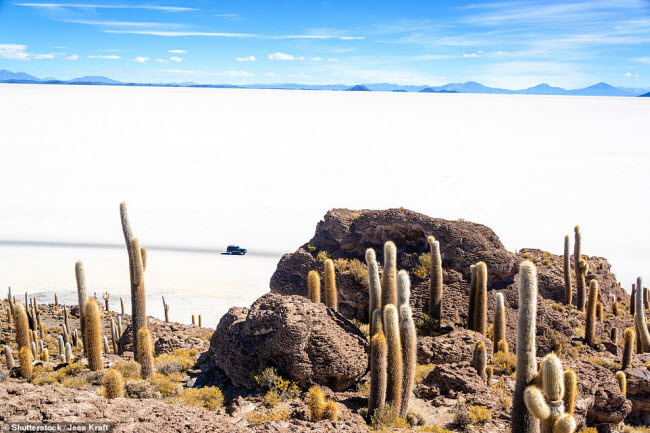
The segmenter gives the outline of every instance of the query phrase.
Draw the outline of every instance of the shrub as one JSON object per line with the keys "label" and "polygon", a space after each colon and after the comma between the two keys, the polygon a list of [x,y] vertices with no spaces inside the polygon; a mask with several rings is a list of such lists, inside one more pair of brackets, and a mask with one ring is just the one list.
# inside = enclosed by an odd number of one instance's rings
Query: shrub
{"label": "shrub", "polygon": [[609,359],[600,357],[590,357],[585,359],[585,361],[588,361],[608,369],[613,372],[615,372],[621,370],[621,364],[616,362],[610,361]]}
{"label": "shrub", "polygon": [[498,375],[509,375],[514,373],[516,365],[516,354],[512,352],[497,352],[493,354],[493,365],[494,373]]}
{"label": "shrub", "polygon": [[257,410],[248,414],[246,417],[248,422],[254,425],[257,425],[272,421],[286,421],[290,416],[289,411],[281,409],[276,409],[272,411],[263,411]]}
{"label": "shrub", "polygon": [[356,319],[353,319],[352,322],[362,333],[367,339],[369,336],[369,324],[364,323]]}
{"label": "shrub", "polygon": [[134,380],[126,383],[125,388],[126,396],[129,398],[135,398],[139,399],[150,398],[162,398],[162,394],[154,388],[154,386],[149,382],[145,380]]}
{"label": "shrub", "polygon": [[492,417],[492,413],[487,407],[483,406],[468,406],[469,417],[471,424],[481,426],[491,421]]}
{"label": "shrub", "polygon": [[418,278],[422,279],[426,279],[430,275],[431,267],[431,255],[428,251],[418,256],[418,263],[414,269],[413,274]]}
{"label": "shrub", "polygon": [[[256,375],[255,374],[254,379],[258,384],[261,391],[266,391],[267,395],[272,391],[276,393],[281,401],[298,397],[300,393],[297,383],[283,378],[277,374],[277,370],[274,368],[266,368]],[[272,395],[268,398],[273,399]]]}
{"label": "shrub", "polygon": [[623,430],[623,433],[650,433],[650,428],[648,427],[644,427],[640,426],[636,427],[630,426],[625,426]]}
{"label": "shrub", "polygon": [[412,410],[409,410],[406,416],[406,420],[410,426],[421,426],[425,424],[425,416],[419,411],[415,409],[410,409]]}
{"label": "shrub", "polygon": [[435,364],[430,363],[428,364],[417,364],[416,366],[415,379],[415,383],[418,384],[423,382],[423,381],[435,367]]}
{"label": "shrub", "polygon": [[409,425],[406,419],[399,417],[398,410],[394,408],[389,404],[385,404],[384,406],[375,410],[374,414],[371,414],[370,420],[374,429],[379,430],[389,428],[408,428]]}
{"label": "shrub", "polygon": [[69,364],[64,368],[60,370],[66,371],[64,372],[68,376],[75,376],[81,373],[86,369],[85,365],[80,362],[78,362]]}
{"label": "shrub", "polygon": [[339,258],[337,259],[333,259],[333,263],[335,268],[337,272],[342,273],[348,270],[348,260],[344,258]]}
{"label": "shrub", "polygon": [[139,380],[141,377],[141,369],[140,364],[132,360],[122,361],[114,364],[113,368],[121,373],[123,377],[126,381],[133,380]]}
{"label": "shrub", "polygon": [[276,405],[281,401],[281,397],[279,393],[275,390],[271,389],[273,390],[270,390],[264,395],[263,400],[266,405],[272,407]]}
{"label": "shrub", "polygon": [[454,424],[458,426],[459,428],[463,429],[470,425],[471,421],[469,416],[469,412],[467,407],[465,398],[461,396],[457,399],[457,403],[454,412]]}
{"label": "shrub", "polygon": [[325,251],[321,251],[317,253],[316,258],[317,261],[323,263],[328,259],[330,258],[329,254]]}
{"label": "shrub", "polygon": [[419,428],[417,432],[426,433],[453,433],[451,430],[445,429],[437,425],[432,425],[434,426],[424,426]]}
{"label": "shrub", "polygon": [[182,388],[180,384],[168,376],[159,373],[155,373],[155,374],[147,378],[146,380],[153,385],[154,389],[159,392],[162,396],[167,397],[172,397],[178,395],[181,391]]}
{"label": "shrub", "polygon": [[356,283],[361,286],[367,289],[369,286],[369,278],[367,265],[363,263],[357,259],[351,259],[347,265],[347,269],[351,274]]}
{"label": "shrub", "polygon": [[180,394],[173,399],[173,402],[178,404],[197,407],[208,410],[216,410],[223,407],[224,398],[221,390],[217,387],[206,387],[202,388],[187,388],[182,390]]}
{"label": "shrub", "polygon": [[86,378],[82,376],[83,377],[68,377],[63,380],[62,385],[63,387],[72,388],[81,388],[92,385],[86,380]]}

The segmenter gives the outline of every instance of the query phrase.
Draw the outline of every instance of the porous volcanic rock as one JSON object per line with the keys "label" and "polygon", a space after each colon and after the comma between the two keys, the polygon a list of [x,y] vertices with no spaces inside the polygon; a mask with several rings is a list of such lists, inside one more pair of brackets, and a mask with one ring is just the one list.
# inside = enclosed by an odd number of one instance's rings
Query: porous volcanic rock
{"label": "porous volcanic rock", "polygon": [[251,389],[256,387],[252,374],[262,367],[275,367],[287,378],[298,381],[305,387],[315,383],[326,385],[335,390],[344,390],[356,383],[367,372],[369,347],[366,340],[357,327],[338,313],[322,304],[315,304],[300,296],[286,296],[270,293],[258,299],[250,308],[232,308],[222,318],[211,339],[209,351],[200,357],[199,362],[202,370],[206,372],[217,368],[223,371],[235,386]]}
{"label": "porous volcanic rock", "polygon": [[[632,409],[628,421],[643,425],[650,425],[650,371],[646,368],[635,368],[626,371],[627,381],[627,397],[632,401]],[[650,360],[650,354],[638,355]]]}
{"label": "porous volcanic rock", "polygon": [[[178,323],[168,323],[148,316],[148,328],[151,333],[154,344],[155,355],[171,352],[176,349],[196,349],[203,353],[209,346],[208,339],[212,331],[207,328],[202,328],[192,325],[186,325]],[[118,342],[118,354],[122,355],[126,352],[133,352],[132,329],[130,323],[124,330]]]}

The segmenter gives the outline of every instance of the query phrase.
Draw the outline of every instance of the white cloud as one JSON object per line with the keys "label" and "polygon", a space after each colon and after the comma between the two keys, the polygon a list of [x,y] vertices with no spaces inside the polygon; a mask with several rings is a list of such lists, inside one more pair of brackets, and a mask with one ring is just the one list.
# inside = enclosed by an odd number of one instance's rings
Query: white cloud
{"label": "white cloud", "polygon": [[115,55],[90,55],[86,57],[90,59],[113,59],[111,60],[121,59],[122,57]]}
{"label": "white cloud", "polygon": [[196,11],[200,9],[184,7],[164,6],[142,5],[119,5],[97,4],[76,4],[54,3],[17,3],[16,6],[22,6],[48,9],[67,8],[76,8],[93,9],[97,8],[110,9],[139,9],[154,10],[170,12]]}
{"label": "white cloud", "polygon": [[271,77],[275,77],[278,75],[272,72],[268,72],[264,74],[266,75],[265,76]]}
{"label": "white cloud", "polygon": [[183,59],[177,56],[173,56],[168,59],[174,62],[182,62]]}
{"label": "white cloud", "polygon": [[162,63],[167,63],[167,60],[163,59],[154,59],[155,62]]}
{"label": "white cloud", "polygon": [[275,52],[277,53],[272,53],[267,56],[269,60],[282,61],[290,61],[295,60],[297,59],[293,55],[279,52]]}
{"label": "white cloud", "polygon": [[625,72],[625,77],[630,78],[632,77],[632,73],[628,72],[626,74]]}
{"label": "white cloud", "polygon": [[321,61],[324,59],[321,57],[313,57],[309,59],[312,61]]}
{"label": "white cloud", "polygon": [[12,44],[0,44],[0,58],[7,59],[25,60],[29,60],[30,54],[26,52],[27,47],[26,45]]}
{"label": "white cloud", "polygon": [[327,61],[330,62],[337,62],[339,61],[338,58],[328,58]]}
{"label": "white cloud", "polygon": [[32,57],[35,59],[52,59],[56,56],[53,54],[36,54]]}
{"label": "white cloud", "polygon": [[246,71],[239,71],[234,70],[230,71],[224,71],[219,75],[230,76],[247,77],[254,76],[254,74],[250,72]]}
{"label": "white cloud", "polygon": [[467,58],[475,58],[480,57],[480,54],[476,53],[470,53],[466,54],[463,54],[462,57]]}
{"label": "white cloud", "polygon": [[181,28],[185,26],[183,24],[175,23],[153,22],[144,22],[122,21],[104,21],[82,20],[61,20],[64,22],[76,24],[92,25],[99,26],[121,27],[125,27],[160,28]]}
{"label": "white cloud", "polygon": [[176,49],[172,50],[170,50],[167,52],[174,54],[186,54],[187,52],[186,50]]}
{"label": "white cloud", "polygon": [[213,37],[241,38],[273,39],[274,40],[297,39],[336,39],[340,40],[361,39],[365,37],[348,37],[333,35],[314,35],[310,34],[302,35],[266,35],[246,33],[203,32],[187,31],[172,31],[150,30],[104,30],[105,33],[126,34],[134,34],[171,37],[202,36]]}
{"label": "white cloud", "polygon": [[650,57],[640,57],[632,59],[635,62],[639,63],[646,64],[650,65]]}
{"label": "white cloud", "polygon": [[71,60],[74,61],[79,59],[79,55],[75,54],[69,56],[68,55],[67,60]]}
{"label": "white cloud", "polygon": [[148,57],[139,56],[135,58],[134,61],[140,63],[145,63],[151,59]]}
{"label": "white cloud", "polygon": [[250,56],[244,57],[240,57],[236,58],[236,61],[243,62],[252,61],[256,61],[256,57],[252,55]]}

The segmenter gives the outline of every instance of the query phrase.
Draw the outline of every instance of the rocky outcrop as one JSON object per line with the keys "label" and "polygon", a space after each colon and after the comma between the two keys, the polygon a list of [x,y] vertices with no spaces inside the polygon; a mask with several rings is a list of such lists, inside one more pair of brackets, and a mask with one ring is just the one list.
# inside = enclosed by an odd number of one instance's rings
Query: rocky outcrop
{"label": "rocky outcrop", "polygon": [[[646,368],[636,368],[626,371],[628,389],[627,390],[627,396],[632,403],[632,411],[628,419],[631,422],[642,425],[650,425],[650,370]],[[650,353],[638,356],[650,362]]]}
{"label": "rocky outcrop", "polygon": [[[192,325],[186,325],[178,323],[168,323],[159,320],[152,317],[148,317],[148,327],[152,335],[155,353],[157,355],[174,351],[176,349],[196,349],[202,352],[208,349],[209,345],[208,340],[211,330]],[[122,335],[118,343],[118,354],[122,355],[128,352],[133,352],[132,331],[130,323],[124,330]]]}
{"label": "rocky outcrop", "polygon": [[119,398],[110,400],[88,391],[52,386],[34,386],[28,383],[0,383],[0,422],[60,422],[71,423],[80,422],[103,423],[115,423],[114,432],[138,432],[153,431],[162,433],[204,431],[224,433],[244,433],[252,431],[232,424],[232,420],[217,413],[193,407],[173,405],[155,399],[131,399]]}
{"label": "rocky outcrop", "polygon": [[209,351],[200,357],[199,363],[204,373],[216,369],[222,370],[234,385],[250,389],[257,387],[252,375],[262,367],[275,367],[288,379],[299,381],[304,387],[314,383],[327,385],[334,390],[343,390],[355,384],[367,371],[369,348],[365,338],[355,325],[333,310],[321,304],[315,304],[300,296],[286,296],[270,293],[258,299],[250,308],[231,308],[221,320],[211,339]]}

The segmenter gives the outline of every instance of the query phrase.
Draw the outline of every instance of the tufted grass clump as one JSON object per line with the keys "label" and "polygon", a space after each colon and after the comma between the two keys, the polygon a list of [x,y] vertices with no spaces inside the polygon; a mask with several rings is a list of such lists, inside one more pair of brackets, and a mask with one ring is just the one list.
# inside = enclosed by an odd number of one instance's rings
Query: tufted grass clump
{"label": "tufted grass clump", "polygon": [[369,287],[369,280],[368,269],[366,265],[357,259],[351,259],[347,264],[347,271],[349,271],[353,278],[356,283],[366,289]]}
{"label": "tufted grass clump", "polygon": [[516,362],[516,354],[512,352],[506,352],[500,351],[493,354],[493,366],[494,374],[501,375],[510,375],[515,372]]}
{"label": "tufted grass clump", "polygon": [[584,360],[591,362],[607,369],[614,372],[621,370],[621,363],[614,362],[606,358],[600,357],[589,357]]}
{"label": "tufted grass clump", "polygon": [[413,273],[417,278],[424,279],[428,278],[430,274],[431,266],[431,256],[430,252],[426,252],[418,256],[418,263],[414,269]]}
{"label": "tufted grass clump", "polygon": [[266,392],[265,397],[272,403],[276,397],[281,401],[297,398],[300,394],[300,390],[296,382],[285,379],[278,374],[276,368],[267,368],[258,372],[258,374],[254,375],[254,379],[262,392]]}
{"label": "tufted grass clump", "polygon": [[474,406],[468,406],[468,411],[469,419],[471,424],[477,426],[481,426],[491,421],[492,417],[492,412],[487,407],[483,406],[476,405]]}
{"label": "tufted grass clump", "polygon": [[415,377],[415,383],[418,384],[423,382],[424,380],[429,374],[436,366],[435,364],[430,363],[428,364],[417,364],[416,366]]}
{"label": "tufted grass clump", "polygon": [[451,430],[445,429],[441,427],[438,425],[435,425],[431,426],[424,426],[420,427],[417,431],[420,433],[453,433]]}
{"label": "tufted grass clump", "polygon": [[181,379],[174,374],[169,376],[164,375],[160,373],[156,373],[146,379],[148,382],[152,384],[155,390],[159,392],[164,397],[172,397],[176,396],[181,393],[182,388],[178,381],[173,379]]}
{"label": "tufted grass clump", "polygon": [[317,253],[316,258],[317,261],[323,263],[331,257],[329,255],[326,250],[325,252],[324,250]]}
{"label": "tufted grass clump", "polygon": [[460,396],[457,401],[454,411],[454,419],[453,423],[461,429],[464,429],[470,425],[471,421],[469,415],[469,411],[464,397]]}
{"label": "tufted grass clump", "polygon": [[377,408],[370,418],[370,422],[374,430],[384,430],[390,428],[408,428],[410,426],[406,419],[399,417],[399,411],[389,404],[385,404],[384,406]]}
{"label": "tufted grass clump", "polygon": [[361,322],[360,320],[356,319],[352,319],[352,323],[357,327],[366,338],[369,338],[370,326],[369,324]]}
{"label": "tufted grass clump", "polygon": [[248,422],[254,425],[258,425],[273,421],[286,421],[290,416],[290,412],[286,410],[282,409],[275,409],[271,411],[261,410],[256,410],[249,413],[246,417]]}
{"label": "tufted grass clump", "polygon": [[162,354],[155,358],[154,363],[156,370],[161,373],[168,375],[172,373],[181,372],[193,367],[195,365],[198,355],[198,351],[195,349],[190,350],[184,349],[176,349],[171,352]]}
{"label": "tufted grass clump", "polygon": [[113,367],[113,368],[121,373],[125,381],[138,380],[141,378],[141,368],[140,364],[135,361],[131,360],[117,362]]}
{"label": "tufted grass clump", "polygon": [[188,388],[184,389],[173,399],[173,403],[189,406],[192,406],[212,411],[217,410],[223,407],[224,397],[222,391],[217,387],[205,387],[203,388]]}
{"label": "tufted grass clump", "polygon": [[650,427],[636,426],[625,426],[623,429],[623,433],[650,433]]}

